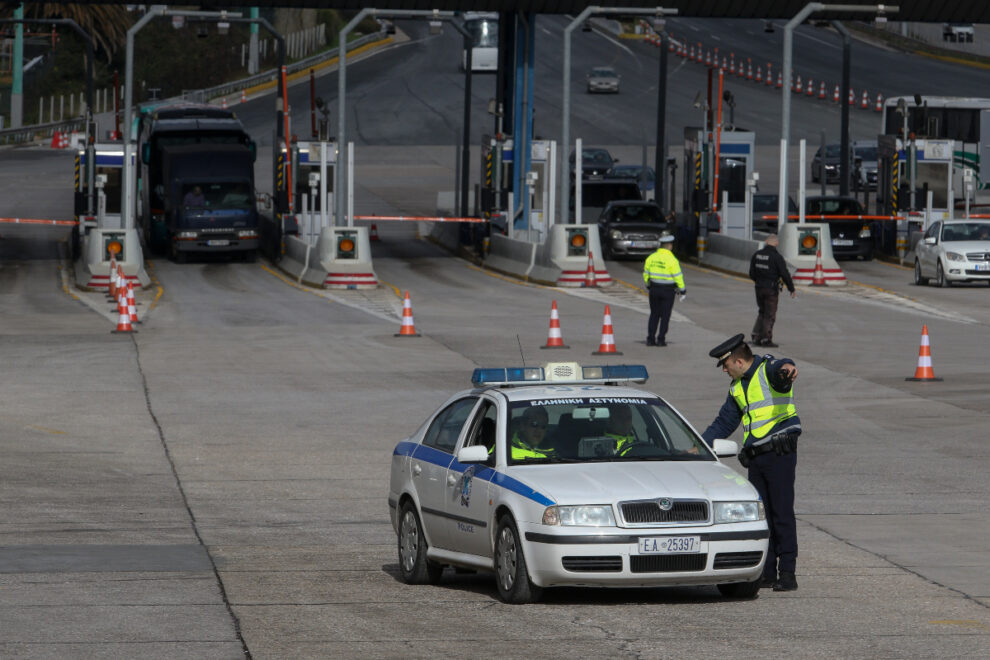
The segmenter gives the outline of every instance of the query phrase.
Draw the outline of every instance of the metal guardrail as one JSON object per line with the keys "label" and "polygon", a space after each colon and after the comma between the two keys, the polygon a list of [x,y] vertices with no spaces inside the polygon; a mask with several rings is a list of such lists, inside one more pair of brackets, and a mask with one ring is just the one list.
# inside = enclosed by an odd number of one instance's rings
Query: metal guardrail
{"label": "metal guardrail", "polygon": [[[40,139],[50,139],[55,132],[70,132],[78,130],[85,130],[85,119],[80,117],[42,124],[0,130],[0,145],[23,144],[34,142]],[[278,80],[279,72],[277,67],[255,75],[209,88],[187,92],[167,100],[205,103],[212,99],[229,95],[244,90]],[[338,56],[339,47],[321,52],[286,65],[288,75],[290,75],[322,63]],[[347,48],[348,52],[383,38],[385,34],[384,28],[380,32],[368,34],[350,42]]]}

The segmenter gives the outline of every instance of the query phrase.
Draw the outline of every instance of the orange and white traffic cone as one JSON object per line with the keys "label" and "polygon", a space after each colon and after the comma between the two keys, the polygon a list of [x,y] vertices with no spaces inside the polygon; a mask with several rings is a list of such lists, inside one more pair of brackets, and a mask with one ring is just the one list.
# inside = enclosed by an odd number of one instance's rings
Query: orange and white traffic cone
{"label": "orange and white traffic cone", "polygon": [[373,223],[370,228],[369,235],[369,241],[374,242],[381,241],[378,233],[377,227],[375,223]]}
{"label": "orange and white traffic cone", "polygon": [[127,310],[126,303],[122,302],[118,302],[118,322],[116,328],[112,333],[128,333],[135,332],[132,327],[129,315]]}
{"label": "orange and white traffic cone", "polygon": [[116,284],[118,295],[119,296],[123,294],[126,298],[126,287],[127,279],[123,271],[122,267],[118,263],[116,279]]}
{"label": "orange and white traffic cone", "polygon": [[875,109],[876,112],[882,112],[883,108],[883,95],[878,93],[876,100]]}
{"label": "orange and white traffic cone", "polygon": [[864,90],[861,101],[861,106],[860,104],[861,109],[869,109],[869,100],[868,91]]}
{"label": "orange and white traffic cone", "polygon": [[246,91],[242,89],[240,99],[240,103],[246,103],[247,100]]}
{"label": "orange and white traffic cone", "polygon": [[584,287],[589,288],[597,287],[596,277],[593,256],[593,254],[589,249],[588,262]]}
{"label": "orange and white traffic cone", "polygon": [[783,85],[782,76],[782,72],[778,72],[776,87],[778,89],[782,89]]}
{"label": "orange and white traffic cone", "polygon": [[394,336],[420,336],[415,329],[410,297],[407,290],[404,298],[400,331]]}
{"label": "orange and white traffic cone", "polygon": [[933,372],[929,339],[927,324],[924,324],[923,327],[916,370],[913,377],[906,378],[907,381],[923,382],[942,381],[942,378],[936,378]]}
{"label": "orange and white traffic cone", "polygon": [[133,287],[133,283],[128,279],[127,286],[126,301],[129,318],[132,323],[140,323],[136,311],[136,302]]}
{"label": "orange and white traffic cone", "polygon": [[839,103],[840,99],[840,89],[838,84],[837,84],[834,89],[833,97],[832,101],[835,103]]}
{"label": "orange and white traffic cone", "polygon": [[227,109],[227,100],[225,96],[223,96],[221,102],[221,108],[223,109]]}
{"label": "orange and white traffic cone", "polygon": [[614,334],[609,305],[606,303],[604,314],[602,336],[598,351],[591,353],[594,355],[602,355],[606,354],[619,355],[623,354],[616,350]]}
{"label": "orange and white traffic cone", "polygon": [[763,82],[763,79],[760,66],[757,66],[755,80],[755,82],[759,84]]}
{"label": "orange and white traffic cone", "polygon": [[813,79],[809,78],[806,85],[806,94],[809,96],[813,96],[815,92],[814,91],[814,83]]}
{"label": "orange and white traffic cone", "polygon": [[855,105],[855,96],[853,88],[849,89],[848,101],[848,105],[853,106]]}
{"label": "orange and white traffic cone", "polygon": [[563,343],[557,305],[555,299],[552,303],[549,331],[546,345],[540,347],[544,349],[570,348]]}
{"label": "orange and white traffic cone", "polygon": [[821,258],[821,250],[820,247],[817,251],[815,269],[813,275],[812,286],[826,286],[826,283]]}
{"label": "orange and white traffic cone", "polygon": [[827,98],[826,93],[826,86],[824,81],[821,81],[820,87],[818,96],[819,100],[824,100]]}
{"label": "orange and white traffic cone", "polygon": [[772,63],[768,62],[767,65],[767,73],[765,83],[768,87],[773,85]]}
{"label": "orange and white traffic cone", "polygon": [[796,82],[796,86],[794,90],[796,94],[801,94],[803,90],[802,80],[800,76],[798,74]]}

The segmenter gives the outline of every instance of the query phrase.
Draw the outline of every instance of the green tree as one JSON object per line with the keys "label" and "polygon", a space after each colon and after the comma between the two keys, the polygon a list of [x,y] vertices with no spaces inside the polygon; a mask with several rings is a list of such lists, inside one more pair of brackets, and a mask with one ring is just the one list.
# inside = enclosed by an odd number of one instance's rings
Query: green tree
{"label": "green tree", "polygon": [[[93,39],[96,50],[110,62],[115,52],[125,44],[127,31],[134,21],[133,15],[122,5],[67,4],[30,2],[24,3],[24,17],[35,19],[58,18],[71,19]],[[20,3],[4,2],[0,8],[0,16],[10,18]]]}

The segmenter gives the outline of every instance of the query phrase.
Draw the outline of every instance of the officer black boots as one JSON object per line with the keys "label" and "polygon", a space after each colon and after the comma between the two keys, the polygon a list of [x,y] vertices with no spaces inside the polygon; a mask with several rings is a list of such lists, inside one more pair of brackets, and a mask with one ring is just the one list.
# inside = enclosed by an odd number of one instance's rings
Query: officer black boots
{"label": "officer black boots", "polygon": [[790,591],[797,590],[798,586],[796,581],[795,574],[792,572],[781,571],[777,581],[773,587],[773,591]]}

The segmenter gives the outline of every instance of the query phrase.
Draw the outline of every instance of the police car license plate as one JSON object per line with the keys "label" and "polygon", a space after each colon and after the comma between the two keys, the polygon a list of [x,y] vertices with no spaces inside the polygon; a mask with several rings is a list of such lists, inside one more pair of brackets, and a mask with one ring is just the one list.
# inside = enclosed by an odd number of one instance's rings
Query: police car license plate
{"label": "police car license plate", "polygon": [[207,246],[229,246],[230,241],[226,239],[213,239],[207,241]]}
{"label": "police car license plate", "polygon": [[640,538],[638,544],[638,550],[639,554],[665,554],[696,553],[701,552],[701,540],[700,536],[671,536],[669,537],[650,537]]}
{"label": "police car license plate", "polygon": [[832,245],[841,246],[851,246],[855,243],[850,239],[832,239]]}

